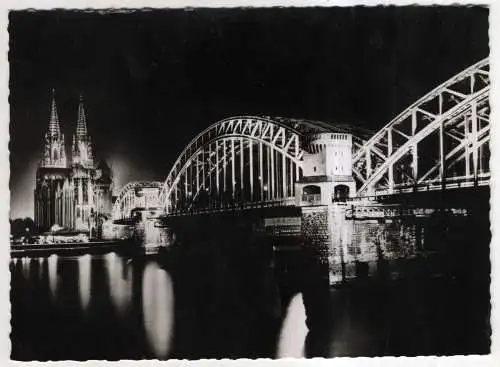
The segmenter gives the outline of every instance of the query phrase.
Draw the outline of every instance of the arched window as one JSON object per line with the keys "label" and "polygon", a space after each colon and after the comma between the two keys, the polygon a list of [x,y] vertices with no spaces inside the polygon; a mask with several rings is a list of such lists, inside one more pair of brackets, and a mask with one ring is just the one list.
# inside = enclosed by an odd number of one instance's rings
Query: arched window
{"label": "arched window", "polygon": [[307,202],[311,204],[317,204],[321,202],[321,189],[319,186],[315,185],[308,185],[303,188],[302,195],[302,201]]}
{"label": "arched window", "polygon": [[347,185],[343,185],[341,184],[334,187],[334,196],[333,201],[345,201],[346,199],[349,195],[349,188]]}
{"label": "arched window", "polygon": [[321,190],[320,186],[314,185],[308,185],[303,188],[303,194],[321,194]]}

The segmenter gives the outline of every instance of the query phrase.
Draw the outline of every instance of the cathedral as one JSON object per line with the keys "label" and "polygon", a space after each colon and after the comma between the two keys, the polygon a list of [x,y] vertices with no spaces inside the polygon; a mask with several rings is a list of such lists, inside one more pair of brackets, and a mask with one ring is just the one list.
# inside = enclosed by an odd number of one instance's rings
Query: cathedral
{"label": "cathedral", "polygon": [[52,226],[57,225],[71,231],[86,232],[92,237],[99,237],[100,222],[110,217],[112,209],[112,177],[110,169],[104,160],[97,161],[94,156],[91,139],[87,129],[87,123],[82,96],[79,102],[76,128],[73,135],[71,150],[71,154],[67,154],[65,140],[59,122],[54,93],[53,92],[48,132],[46,132],[42,156],[36,172],[36,183],[34,195],[35,205],[35,224],[40,233],[49,230]]}

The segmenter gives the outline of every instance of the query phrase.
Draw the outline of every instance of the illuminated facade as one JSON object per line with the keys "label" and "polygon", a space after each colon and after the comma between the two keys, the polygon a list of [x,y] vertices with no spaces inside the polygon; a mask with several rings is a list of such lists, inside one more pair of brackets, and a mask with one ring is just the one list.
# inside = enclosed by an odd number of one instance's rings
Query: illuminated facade
{"label": "illuminated facade", "polygon": [[296,203],[298,206],[323,204],[321,205],[327,205],[336,200],[343,200],[356,194],[356,185],[352,173],[352,134],[340,132],[333,132],[331,133],[321,133],[313,135],[304,153],[303,177],[296,184]]}
{"label": "illuminated facade", "polygon": [[45,136],[42,158],[36,172],[36,185],[34,194],[35,204],[35,223],[39,231],[47,230],[55,224],[71,230],[88,232],[92,235],[97,235],[99,224],[101,218],[110,216],[112,208],[112,180],[111,171],[104,160],[96,162],[93,152],[91,140],[88,132],[83,100],[80,96],[77,124],[72,140],[71,156],[67,157],[65,141],[60,126],[55,99],[53,94],[50,117],[49,128]]}

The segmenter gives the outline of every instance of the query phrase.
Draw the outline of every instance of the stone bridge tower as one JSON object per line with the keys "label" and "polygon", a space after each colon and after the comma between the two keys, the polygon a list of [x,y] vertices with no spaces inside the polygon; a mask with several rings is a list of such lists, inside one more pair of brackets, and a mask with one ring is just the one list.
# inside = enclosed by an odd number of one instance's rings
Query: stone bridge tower
{"label": "stone bridge tower", "polygon": [[356,186],[352,173],[352,135],[344,132],[325,132],[309,135],[303,143],[304,154],[303,163],[303,176],[295,184],[296,205],[301,208],[301,233],[304,240],[304,246],[310,250],[319,261],[329,268],[330,282],[336,282],[342,279],[343,273],[343,256],[346,252],[346,248],[352,239],[352,230],[345,222],[345,202],[347,198],[355,196]]}
{"label": "stone bridge tower", "polygon": [[328,205],[334,202],[343,201],[348,197],[354,196],[356,191],[356,187],[354,179],[352,175],[352,135],[347,133],[336,132],[332,133],[320,133],[309,136],[308,141],[304,143],[303,176],[296,184],[296,206],[319,205]]}

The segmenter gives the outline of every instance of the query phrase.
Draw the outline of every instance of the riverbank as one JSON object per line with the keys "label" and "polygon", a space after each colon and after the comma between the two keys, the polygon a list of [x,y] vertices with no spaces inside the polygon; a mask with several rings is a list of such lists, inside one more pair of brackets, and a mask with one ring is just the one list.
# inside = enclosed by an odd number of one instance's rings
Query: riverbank
{"label": "riverbank", "polygon": [[26,256],[30,257],[49,256],[53,254],[62,255],[79,255],[90,252],[92,253],[122,249],[129,249],[137,246],[133,242],[125,240],[111,240],[107,241],[93,241],[77,243],[66,243],[44,244],[33,244],[11,245],[10,254],[12,259]]}

